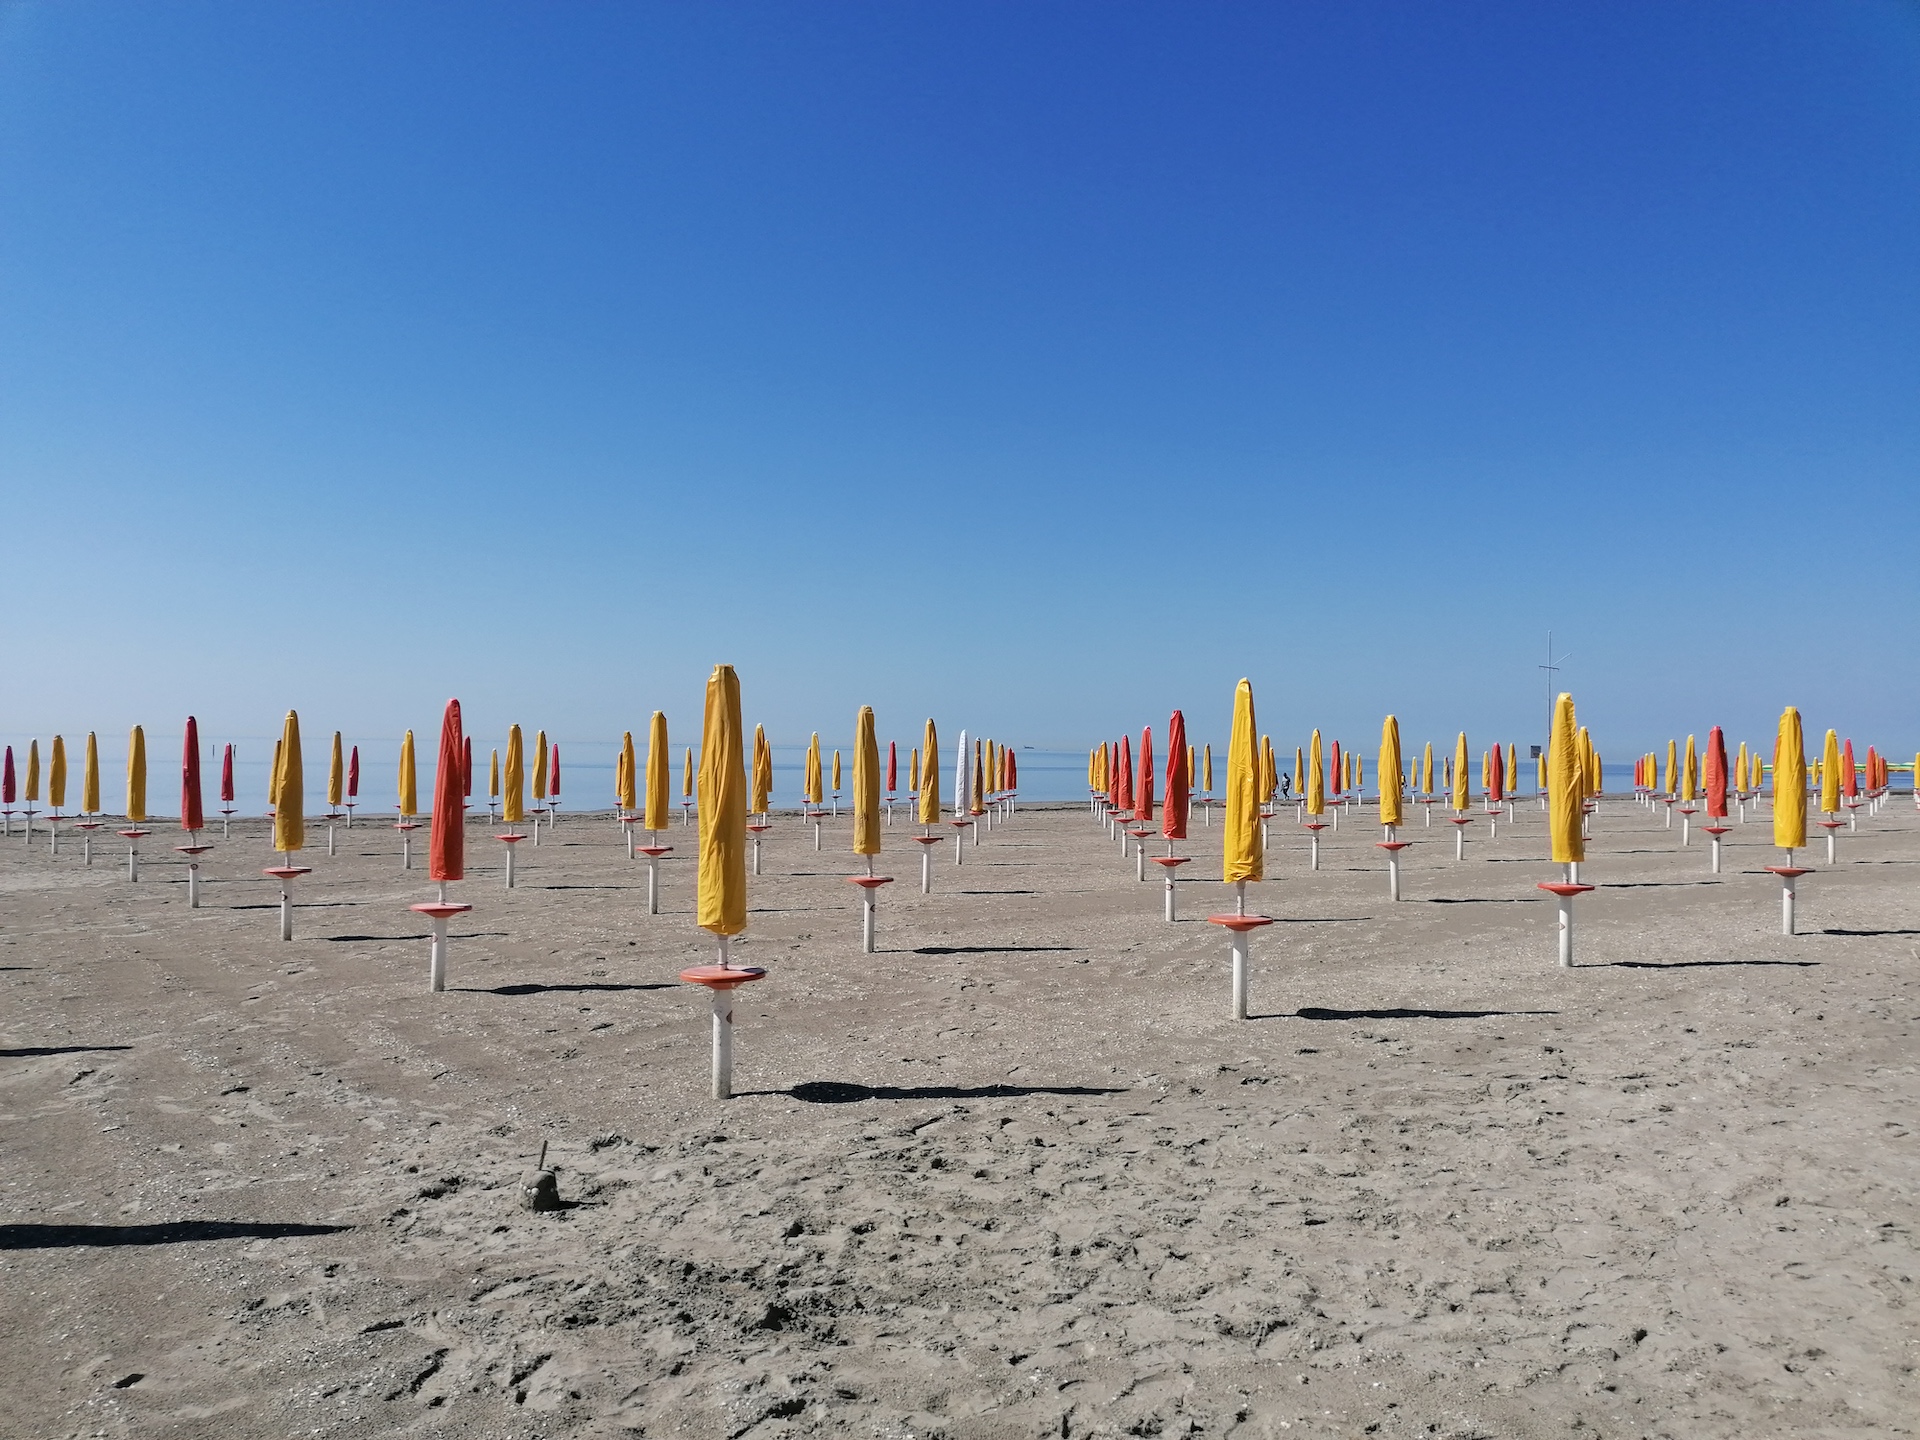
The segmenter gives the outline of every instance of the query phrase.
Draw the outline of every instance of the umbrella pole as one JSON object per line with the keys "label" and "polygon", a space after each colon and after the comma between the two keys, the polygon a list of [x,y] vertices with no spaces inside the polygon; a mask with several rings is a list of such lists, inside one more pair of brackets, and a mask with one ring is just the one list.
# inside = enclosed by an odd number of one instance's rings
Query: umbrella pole
{"label": "umbrella pole", "polygon": [[1558,913],[1558,956],[1560,967],[1571,968],[1573,964],[1573,900],[1571,895],[1561,895],[1557,897]]}
{"label": "umbrella pole", "polygon": [[1176,902],[1175,879],[1177,872],[1176,867],[1166,866],[1165,871],[1164,901],[1165,919],[1169,924],[1176,921]]}
{"label": "umbrella pole", "polygon": [[1310,832],[1310,870],[1317,872],[1320,867],[1319,838],[1318,830],[1316,829]]}
{"label": "umbrella pole", "polygon": [[1144,865],[1146,860],[1144,839],[1140,839],[1135,847],[1136,871],[1136,880],[1143,883],[1145,879]]}
{"label": "umbrella pole", "polygon": [[659,914],[657,875],[658,856],[648,855],[647,859],[648,871],[648,913],[654,915]]}
{"label": "umbrella pole", "polygon": [[870,887],[862,887],[862,938],[863,954],[875,954],[876,907],[874,892]]}
{"label": "umbrella pole", "polygon": [[756,834],[752,839],[752,874],[757,877],[761,875],[761,862],[760,837]]}
{"label": "umbrella pole", "polygon": [[[293,937],[291,906],[291,881],[283,877],[281,881],[280,914],[280,928],[282,941],[290,941]],[[283,867],[290,859],[290,855],[282,854]]]}
{"label": "umbrella pole", "polygon": [[922,869],[921,886],[923,894],[931,894],[930,871],[930,863],[932,846],[922,846]]}
{"label": "umbrella pole", "polygon": [[[444,992],[446,976],[447,927],[449,922],[443,917],[430,917],[431,934],[430,951],[430,991],[436,993]],[[444,885],[441,893],[444,901]]]}

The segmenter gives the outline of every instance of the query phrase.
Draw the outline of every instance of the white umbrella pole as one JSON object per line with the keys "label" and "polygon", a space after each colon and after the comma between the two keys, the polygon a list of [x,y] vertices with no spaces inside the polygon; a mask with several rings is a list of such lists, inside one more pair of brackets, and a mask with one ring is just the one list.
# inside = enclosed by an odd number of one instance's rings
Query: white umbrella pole
{"label": "white umbrella pole", "polygon": [[430,970],[430,991],[435,993],[444,992],[446,985],[446,970],[448,934],[448,920],[441,917],[430,917],[431,931]]}

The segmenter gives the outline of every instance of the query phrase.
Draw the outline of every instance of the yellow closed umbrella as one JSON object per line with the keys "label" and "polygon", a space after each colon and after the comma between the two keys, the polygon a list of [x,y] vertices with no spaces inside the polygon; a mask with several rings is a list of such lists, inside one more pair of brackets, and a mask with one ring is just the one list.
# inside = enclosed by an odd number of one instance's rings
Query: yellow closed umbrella
{"label": "yellow closed umbrella", "polygon": [[1830,816],[1839,810],[1842,785],[1842,765],[1839,741],[1835,730],[1830,729],[1825,733],[1819,770],[1820,810]]}
{"label": "yellow closed umbrella", "polygon": [[1213,769],[1210,742],[1203,747],[1203,793],[1210,794],[1214,788]]}
{"label": "yellow closed umbrella", "polygon": [[1452,783],[1451,808],[1458,813],[1463,813],[1469,808],[1470,800],[1469,796],[1468,771],[1469,756],[1467,738],[1464,732],[1459,732],[1451,775]]}
{"label": "yellow closed umbrella", "polygon": [[630,815],[639,810],[639,800],[636,751],[631,731],[625,731],[623,735],[621,754],[621,770],[619,802],[622,809]]}
{"label": "yellow closed umbrella", "polygon": [[63,737],[57,734],[52,740],[49,766],[48,789],[49,805],[57,813],[65,804],[67,773],[67,762]]}
{"label": "yellow closed umbrella", "polygon": [[857,714],[853,769],[853,854],[870,857],[881,852],[880,775],[874,713],[871,706],[862,706]]}
{"label": "yellow closed umbrella", "polygon": [[548,792],[547,786],[548,774],[548,746],[546,732],[542,729],[536,735],[532,774],[532,795],[538,809],[538,803],[546,799]]}
{"label": "yellow closed umbrella", "polygon": [[1229,744],[1223,837],[1223,881],[1235,887],[1238,913],[1245,914],[1244,884],[1264,878],[1264,858],[1261,841],[1259,788],[1261,781],[1261,759],[1251,684],[1245,677],[1236,686]]}
{"label": "yellow closed umbrella", "polygon": [[669,826],[671,805],[670,788],[670,754],[667,721],[663,711],[654,711],[649,723],[648,758],[643,827],[650,832],[657,832]]}
{"label": "yellow closed umbrella", "polygon": [[332,738],[327,790],[327,802],[330,810],[336,810],[344,803],[344,766],[342,736],[341,732],[335,731]]}
{"label": "yellow closed umbrella", "polygon": [[287,856],[304,848],[304,793],[303,760],[297,711],[289,710],[284,723],[276,788],[273,798],[275,810],[274,848]]}
{"label": "yellow closed umbrella", "polygon": [[490,750],[489,793],[490,801],[499,799],[501,793],[501,772],[499,751],[497,747]]}
{"label": "yellow closed umbrella", "polygon": [[1548,751],[1547,780],[1551,858],[1557,863],[1572,865],[1584,860],[1582,821],[1586,784],[1586,772],[1579,753],[1577,718],[1571,694],[1562,693],[1556,701]]}
{"label": "yellow closed umbrella", "polygon": [[924,826],[930,827],[939,824],[941,816],[939,785],[939,748],[935,721],[930,717],[926,722],[919,758],[916,786],[918,797],[918,820]]}
{"label": "yellow closed umbrella", "polygon": [[815,805],[824,804],[825,794],[818,733],[812,732],[803,770],[803,802]]}
{"label": "yellow closed umbrella", "polygon": [[1678,751],[1676,742],[1670,739],[1668,743],[1665,770],[1665,782],[1662,788],[1667,795],[1677,797],[1678,791]]}
{"label": "yellow closed umbrella", "polygon": [[750,805],[751,812],[764,815],[769,811],[773,782],[773,766],[770,747],[765,738],[763,725],[756,725]]}
{"label": "yellow closed umbrella", "polygon": [[40,798],[40,762],[37,739],[30,741],[27,762],[24,794],[26,802],[30,806]]}
{"label": "yellow closed umbrella", "polygon": [[1699,792],[1699,761],[1695,735],[1689,734],[1686,740],[1681,776],[1680,798],[1682,802],[1689,803],[1695,800]]}
{"label": "yellow closed umbrella", "polygon": [[1733,769],[1733,784],[1736,791],[1743,793],[1749,789],[1748,778],[1748,750],[1745,741],[1739,743]]}
{"label": "yellow closed umbrella", "polygon": [[1278,782],[1274,752],[1269,736],[1263,734],[1260,739],[1260,764],[1259,799],[1263,806],[1269,804],[1277,790]]}
{"label": "yellow closed umbrella", "polygon": [[524,817],[525,792],[524,777],[523,735],[520,726],[510,725],[504,771],[503,821],[510,825],[521,823]]}
{"label": "yellow closed umbrella", "polygon": [[744,763],[739,683],[731,665],[716,665],[707,685],[703,721],[698,807],[700,813],[697,924],[720,938],[721,965],[729,964],[729,939],[747,927],[746,823],[748,794]]}
{"label": "yellow closed umbrella", "polygon": [[685,747],[683,763],[683,788],[682,795],[683,803],[693,800],[695,793],[696,771],[693,747]]}
{"label": "yellow closed umbrella", "polygon": [[416,762],[414,732],[410,729],[405,732],[400,752],[398,774],[398,808],[403,819],[410,819],[418,813]]}
{"label": "yellow closed umbrella", "polygon": [[1306,795],[1306,812],[1311,817],[1319,817],[1325,813],[1326,803],[1326,781],[1321,732],[1316,728],[1312,733],[1310,739]]}
{"label": "yellow closed umbrella", "polygon": [[1489,753],[1483,751],[1480,775],[1480,786],[1484,795],[1490,791],[1491,777],[1491,767]]}
{"label": "yellow closed umbrella", "polygon": [[985,814],[982,791],[984,782],[983,744],[979,741],[975,741],[972,780],[969,797],[969,814],[976,817]]}
{"label": "yellow closed umbrella", "polygon": [[917,797],[919,790],[919,747],[912,747],[910,751],[909,793]]}
{"label": "yellow closed umbrella", "polygon": [[836,797],[842,789],[842,776],[841,753],[836,747],[832,754],[832,781],[831,790]]}
{"label": "yellow closed umbrella", "polygon": [[147,766],[144,734],[142,726],[136,725],[131,729],[127,774],[127,795],[125,817],[133,823],[147,820],[146,804]]}
{"label": "yellow closed umbrella", "polygon": [[1807,797],[1806,764],[1801,718],[1796,708],[1788,705],[1779,720],[1772,779],[1772,804],[1775,845],[1790,852],[1806,845],[1807,823]]}
{"label": "yellow closed umbrella", "polygon": [[101,811],[100,788],[100,773],[96,733],[88,731],[84,760],[82,792],[82,811],[90,816]]}
{"label": "yellow closed umbrella", "polygon": [[[1380,823],[1390,831],[1402,823],[1403,796],[1402,787],[1403,782],[1400,734],[1396,717],[1390,714],[1384,720],[1378,765]],[[1388,840],[1396,838],[1389,833]]]}
{"label": "yellow closed umbrella", "polygon": [[1420,790],[1422,794],[1430,796],[1434,794],[1433,773],[1433,747],[1430,741],[1425,743],[1423,757]]}

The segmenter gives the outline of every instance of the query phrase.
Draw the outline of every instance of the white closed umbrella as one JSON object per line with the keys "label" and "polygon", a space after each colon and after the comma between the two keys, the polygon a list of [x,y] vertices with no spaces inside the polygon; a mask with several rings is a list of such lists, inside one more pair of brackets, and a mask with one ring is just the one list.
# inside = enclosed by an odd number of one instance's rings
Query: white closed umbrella
{"label": "white closed umbrella", "polygon": [[971,787],[972,771],[967,732],[963,730],[959,733],[956,760],[954,798],[954,823],[956,838],[956,863],[963,863],[964,840],[971,803]]}

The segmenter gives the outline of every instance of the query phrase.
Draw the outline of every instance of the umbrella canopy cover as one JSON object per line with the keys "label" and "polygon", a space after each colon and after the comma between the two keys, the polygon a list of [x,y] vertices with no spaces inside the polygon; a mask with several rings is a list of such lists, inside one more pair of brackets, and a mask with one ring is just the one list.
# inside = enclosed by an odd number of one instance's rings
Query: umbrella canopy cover
{"label": "umbrella canopy cover", "polygon": [[403,817],[410,819],[418,813],[416,756],[414,732],[409,728],[404,736],[400,753],[398,773],[398,809]]}
{"label": "umbrella canopy cover", "polygon": [[523,740],[521,728],[515,723],[509,729],[503,779],[504,785],[502,812],[503,822],[510,824],[520,824],[524,817],[525,795]]}
{"label": "umbrella canopy cover", "polygon": [[1831,815],[1838,810],[1840,803],[1839,773],[1840,769],[1840,755],[1837,734],[1833,729],[1828,729],[1823,743],[1819,779],[1820,798],[1819,805],[1820,810]]}
{"label": "umbrella canopy cover", "polygon": [[860,855],[878,855],[881,851],[880,783],[881,775],[874,714],[871,706],[863,706],[857,713],[853,769],[853,804],[854,812],[853,853]]}
{"label": "umbrella canopy cover", "polygon": [[897,755],[896,742],[890,740],[887,751],[884,779],[884,788],[890,797],[898,790]]}
{"label": "umbrella canopy cover", "polygon": [[1728,764],[1722,728],[1715,726],[1710,729],[1705,752],[1705,785],[1706,813],[1711,818],[1718,819],[1727,817]]}
{"label": "umbrella canopy cover", "polygon": [[1694,735],[1689,734],[1687,738],[1682,766],[1680,798],[1684,802],[1691,802],[1699,797],[1699,757]]}
{"label": "umbrella canopy cover", "polygon": [[773,766],[770,747],[765,737],[763,725],[756,725],[754,747],[750,808],[753,813],[766,814],[770,806],[773,777]]}
{"label": "umbrella canopy cover", "polygon": [[429,879],[438,882],[458,881],[464,879],[464,803],[463,772],[466,749],[460,702],[456,698],[448,701],[444,710],[435,778],[429,862]]}
{"label": "umbrella canopy cover", "polygon": [[489,796],[490,800],[498,799],[501,794],[501,769],[499,752],[497,748],[492,748],[490,752],[489,787]]}
{"label": "umbrella canopy cover", "polygon": [[747,923],[746,836],[747,793],[739,685],[733,666],[717,664],[707,684],[703,721],[698,806],[700,819],[697,924],[714,934],[728,936],[743,932]]}
{"label": "umbrella canopy cover", "polygon": [[956,757],[956,767],[953,796],[953,812],[956,819],[969,813],[970,805],[969,785],[971,772],[967,733],[963,729],[959,735]]}
{"label": "umbrella canopy cover", "polygon": [[1223,881],[1230,884],[1263,879],[1264,870],[1258,789],[1260,781],[1260,757],[1254,702],[1250,681],[1243,677],[1236,686],[1229,746],[1225,818],[1222,830],[1223,858]]}
{"label": "umbrella canopy cover", "polygon": [[[90,815],[101,812],[100,785],[100,772],[96,732],[89,731],[87,738],[84,760],[82,791],[82,811]],[[227,745],[224,773],[224,786],[226,791],[231,791],[232,747]],[[231,795],[223,794],[223,799],[229,799]]]}
{"label": "umbrella canopy cover", "polygon": [[284,723],[277,785],[273,799],[275,810],[275,850],[288,854],[304,849],[304,789],[302,749],[297,711],[289,710]]}
{"label": "umbrella canopy cover", "polygon": [[137,822],[146,820],[147,762],[143,727],[136,725],[131,729],[127,773],[127,795],[125,815],[128,820]]}
{"label": "umbrella canopy cover", "polygon": [[347,775],[347,798],[350,803],[357,799],[360,777],[360,759],[357,745],[353,745],[350,751]]}
{"label": "umbrella canopy cover", "polygon": [[181,827],[192,833],[204,828],[203,798],[197,722],[194,716],[188,716],[183,741],[181,791]]}
{"label": "umbrella canopy cover", "polygon": [[1130,736],[1122,736],[1120,741],[1119,764],[1119,787],[1117,805],[1119,809],[1130,811],[1135,805],[1132,749]]}
{"label": "umbrella canopy cover", "polygon": [[1469,807],[1468,766],[1468,739],[1462,731],[1457,740],[1451,776],[1451,808],[1457,812],[1463,812]]}
{"label": "umbrella canopy cover", "polygon": [[631,731],[625,731],[623,737],[620,759],[620,772],[617,785],[617,800],[620,807],[630,814],[638,809],[638,790],[636,770],[637,758]]}
{"label": "umbrella canopy cover", "polygon": [[1556,700],[1548,749],[1549,828],[1552,860],[1559,863],[1576,863],[1584,859],[1582,819],[1585,790],[1585,771],[1579,756],[1577,718],[1571,694],[1561,693]]}
{"label": "umbrella canopy cover", "polygon": [[670,754],[667,721],[663,711],[655,711],[650,719],[645,804],[644,827],[651,832],[666,829],[670,822]]}
{"label": "umbrella canopy cover", "polygon": [[1772,779],[1772,805],[1775,846],[1789,850],[1802,848],[1806,845],[1807,800],[1806,762],[1801,718],[1796,708],[1789,706],[1784,709],[1778,725]]}
{"label": "umbrella canopy cover", "polygon": [[1382,826],[1397,826],[1401,824],[1403,807],[1401,741],[1397,718],[1390,714],[1384,719],[1378,765],[1379,816]]}
{"label": "umbrella canopy cover", "polygon": [[532,794],[536,802],[542,801],[548,796],[547,753],[547,738],[545,730],[539,730],[536,736],[534,748],[532,780]]}
{"label": "umbrella canopy cover", "polygon": [[57,811],[64,806],[66,797],[67,763],[63,736],[57,735],[53,738],[50,755],[48,793],[50,806]]}
{"label": "umbrella canopy cover", "polygon": [[336,730],[332,736],[326,798],[330,809],[338,808],[344,801],[345,770],[342,733]]}
{"label": "umbrella canopy cover", "polygon": [[825,796],[818,733],[813,731],[806,756],[803,780],[803,799],[808,803],[816,805],[823,803]]}
{"label": "umbrella canopy cover", "polygon": [[918,802],[918,821],[924,825],[937,825],[941,819],[937,730],[934,719],[929,717],[925,724],[922,747],[917,753],[917,774],[914,778]]}
{"label": "umbrella canopy cover", "polygon": [[1187,814],[1190,807],[1192,748],[1187,744],[1183,712],[1176,709],[1171,714],[1168,730],[1168,755],[1162,823],[1162,836],[1170,841],[1187,839]]}
{"label": "umbrella canopy cover", "polygon": [[1326,803],[1326,789],[1321,732],[1316,728],[1312,733],[1309,744],[1309,765],[1307,777],[1306,808],[1308,814],[1317,817],[1325,813]]}

